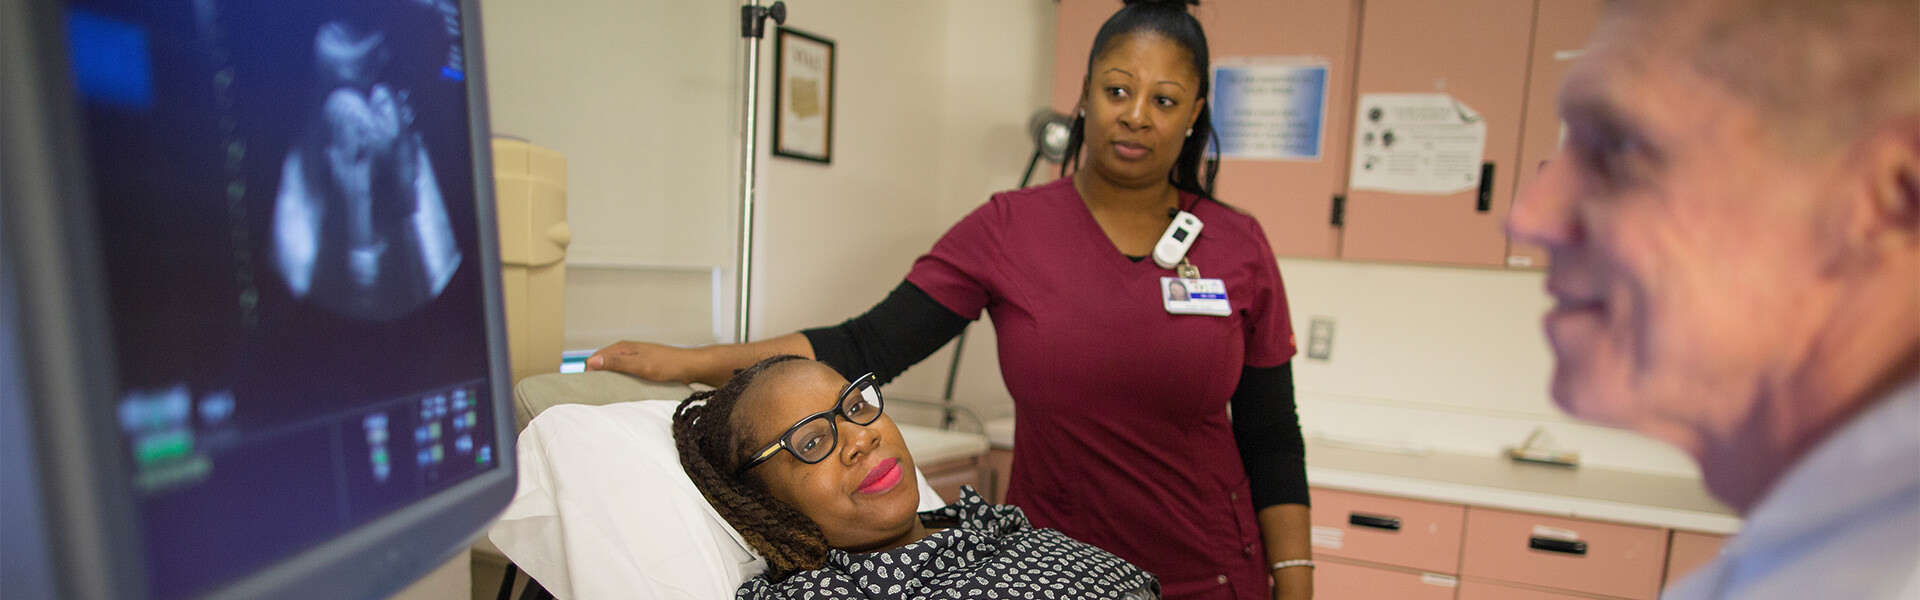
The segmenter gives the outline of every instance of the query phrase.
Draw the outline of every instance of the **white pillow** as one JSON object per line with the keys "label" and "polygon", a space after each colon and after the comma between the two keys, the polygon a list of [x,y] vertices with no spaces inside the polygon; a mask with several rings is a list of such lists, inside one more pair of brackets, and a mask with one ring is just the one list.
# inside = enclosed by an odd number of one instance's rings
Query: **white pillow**
{"label": "white pillow", "polygon": [[[518,440],[519,485],[514,498],[487,536],[512,561],[558,598],[656,598],[686,600],[722,600],[731,598],[742,581],[765,570],[765,564],[703,498],[681,467],[671,433],[671,418],[678,401],[644,401],[600,405],[559,405],[547,409],[531,421]],[[944,505],[922,477],[918,477],[922,511]]]}

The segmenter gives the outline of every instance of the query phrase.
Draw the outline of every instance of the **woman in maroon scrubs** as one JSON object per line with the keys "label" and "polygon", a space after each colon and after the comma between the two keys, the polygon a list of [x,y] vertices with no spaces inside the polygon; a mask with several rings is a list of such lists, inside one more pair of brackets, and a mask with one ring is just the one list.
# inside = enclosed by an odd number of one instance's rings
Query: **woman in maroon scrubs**
{"label": "woman in maroon scrubs", "polygon": [[[1304,454],[1289,365],[1295,350],[1285,295],[1272,250],[1255,218],[1211,198],[1214,169],[1202,159],[1212,129],[1206,104],[1209,60],[1204,33],[1183,2],[1134,0],[1110,18],[1096,35],[1062,180],[995,195],[945,234],[885,300],[849,322],[757,342],[690,349],[623,341],[591,356],[587,368],[622,371],[649,379],[723,384],[733,371],[780,353],[815,357],[844,374],[876,373],[884,382],[931,354],[986,310],[994,322],[1003,376],[1016,404],[1016,451],[1007,498],[1038,527],[1054,528],[1130,560],[1161,578],[1166,599],[1310,599],[1312,586]],[[1147,259],[1174,217],[1185,210],[1204,224],[1181,266],[1169,270]],[[1176,302],[1168,291],[1175,282],[1191,293]]]}

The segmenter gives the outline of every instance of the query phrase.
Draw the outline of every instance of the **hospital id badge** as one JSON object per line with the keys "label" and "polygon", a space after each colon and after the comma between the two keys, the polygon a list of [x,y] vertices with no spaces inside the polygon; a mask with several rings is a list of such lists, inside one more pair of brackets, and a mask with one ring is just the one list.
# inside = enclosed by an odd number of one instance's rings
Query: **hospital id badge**
{"label": "hospital id badge", "polygon": [[1223,280],[1210,278],[1194,278],[1162,277],[1160,287],[1165,308],[1169,314],[1181,314],[1215,316],[1230,316],[1231,309]]}

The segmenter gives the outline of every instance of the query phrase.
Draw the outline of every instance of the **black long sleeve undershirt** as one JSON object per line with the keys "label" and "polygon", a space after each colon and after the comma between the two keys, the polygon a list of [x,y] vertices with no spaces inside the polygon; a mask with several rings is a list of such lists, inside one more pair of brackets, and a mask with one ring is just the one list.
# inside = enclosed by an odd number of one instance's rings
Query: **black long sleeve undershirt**
{"label": "black long sleeve undershirt", "polygon": [[1279,504],[1310,504],[1306,477],[1304,440],[1296,408],[1291,362],[1271,367],[1243,367],[1239,381],[1229,403],[1232,415],[1234,434],[1243,465],[1249,475],[1252,498],[1256,510]]}
{"label": "black long sleeve undershirt", "polygon": [[911,282],[903,281],[887,297],[863,314],[835,326],[810,329],[801,332],[810,342],[816,359],[830,366],[850,380],[869,372],[874,373],[878,382],[884,384],[927,357],[964,330],[969,321],[941,305]]}
{"label": "black long sleeve undershirt", "polygon": [[[850,379],[872,371],[881,383],[888,382],[938,349],[965,329],[969,321],[943,306],[911,282],[904,281],[883,300],[863,314],[835,326],[809,329],[800,332],[809,340],[816,358]],[[1230,402],[1236,444],[1249,478],[1255,510],[1279,504],[1309,504],[1304,459],[1304,443],[1295,407],[1291,368],[1289,363],[1271,367],[1244,367]]]}

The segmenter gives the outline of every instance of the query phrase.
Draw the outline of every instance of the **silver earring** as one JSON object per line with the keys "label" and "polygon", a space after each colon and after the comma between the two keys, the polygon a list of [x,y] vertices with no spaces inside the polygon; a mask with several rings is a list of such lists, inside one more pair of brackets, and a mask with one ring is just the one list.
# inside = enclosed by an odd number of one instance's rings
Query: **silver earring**
{"label": "silver earring", "polygon": [[1084,108],[1077,110],[1077,117],[1084,119],[1085,117],[1085,112]]}
{"label": "silver earring", "polygon": [[1192,128],[1188,128],[1185,132],[1185,136],[1190,138],[1193,134],[1193,130]]}

